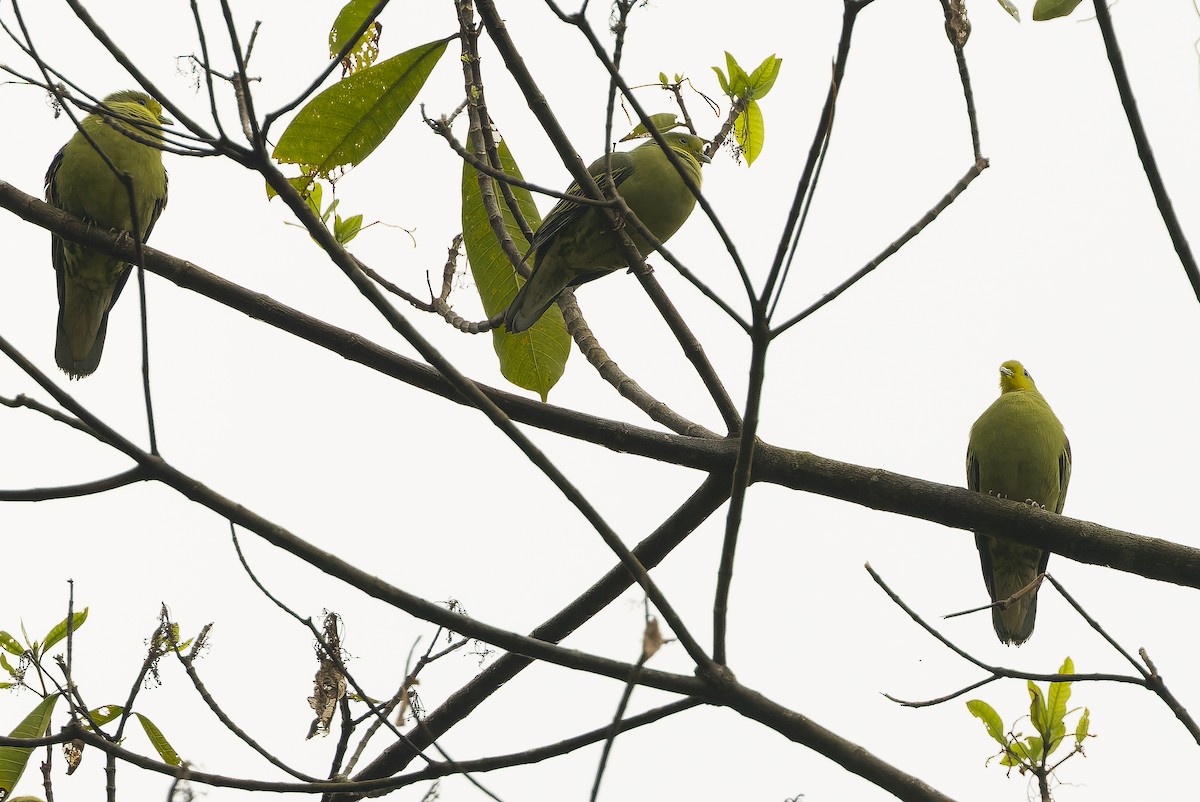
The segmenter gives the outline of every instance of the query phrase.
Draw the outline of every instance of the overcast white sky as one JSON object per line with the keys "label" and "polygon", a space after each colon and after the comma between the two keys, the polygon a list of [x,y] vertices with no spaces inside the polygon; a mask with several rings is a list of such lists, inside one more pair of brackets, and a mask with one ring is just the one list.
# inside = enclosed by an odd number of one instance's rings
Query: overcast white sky
{"label": "overcast white sky", "polygon": [[[1094,21],[1017,24],[991,0],[969,4],[974,31],[967,48],[988,169],[937,222],[860,285],[787,335],[770,354],[761,436],[771,443],[960,486],[967,429],[995,395],[999,362],[1023,359],[1068,430],[1075,458],[1067,515],[1194,545],[1198,308],[1142,175]],[[150,276],[151,349],[160,450],[183,470],[319,546],[431,600],[459,599],[474,617],[523,633],[561,607],[614,562],[587,524],[480,414],[424,395]],[[971,534],[808,495],[758,485],[750,491],[732,598],[730,662],[738,678],[960,800],[1023,800],[1027,781],[985,764],[993,745],[960,700],[924,710],[903,710],[879,695],[934,698],[981,678],[895,610],[861,568],[866,560],[929,619],[987,601]],[[0,629],[39,636],[64,615],[69,577],[92,616],[76,640],[77,679],[90,706],[125,701],[161,601],[188,633],[216,622],[201,672],[233,718],[286,760],[316,775],[328,770],[333,740],[304,742],[314,664],[309,636],[258,594],[237,565],[225,522],[160,486],[140,486],[73,501],[0,505],[4,574]],[[936,0],[878,0],[860,16],[824,175],[782,309],[799,311],[898,237],[959,179],[973,159],[960,87]],[[635,10],[624,65],[631,84],[681,71],[712,96],[725,49],[749,69],[772,52],[784,60],[777,86],[763,102],[766,148],[751,170],[720,154],[705,171],[705,189],[758,281],[764,277],[825,95],[842,4],[805,2],[784,19],[779,2],[747,0],[732,7],[657,0]],[[261,180],[230,163],[166,156],[172,196],[151,244],[408,355],[412,353],[263,192]],[[821,757],[725,710],[695,710],[619,740],[605,780],[604,799],[877,800],[888,796]],[[343,210],[415,231],[373,227],[352,244],[357,256],[418,294],[459,228],[457,159],[412,111],[371,159],[337,185]],[[1190,2],[1117,4],[1113,16],[1147,128],[1181,220],[1192,235],[1200,202],[1198,17]],[[1194,784],[1195,743],[1154,696],[1131,687],[1076,686],[1071,703],[1090,706],[1096,738],[1060,772],[1059,801],[1174,797]],[[1195,593],[1055,557],[1049,567],[1129,651],[1145,646],[1182,702],[1200,713]],[[523,673],[443,743],[464,759],[530,747],[604,724],[620,698],[619,684],[545,666]],[[243,543],[262,580],[303,614],[342,613],[352,670],[379,697],[393,690],[412,642],[433,629],[355,593],[247,534]],[[622,273],[582,289],[579,303],[612,357],[654,395],[715,429],[721,422],[634,279]],[[585,160],[602,152],[605,81],[583,42],[536,2],[503,3],[510,30]],[[702,476],[531,431],[631,544],[645,536],[700,483]],[[290,100],[325,63],[325,35],[340,3],[236,2],[242,34],[263,19],[251,66],[259,110]],[[7,269],[0,271],[0,333],[52,374],[56,300],[47,233],[0,213]],[[30,412],[0,410],[0,488],[47,486],[90,480],[128,468],[128,460]],[[1130,670],[1047,587],[1032,640],[1019,650],[999,645],[986,614],[945,621],[942,631],[981,658],[1033,671],[1054,671],[1069,654],[1081,672]],[[133,6],[109,0],[88,7],[140,66],[197,118],[208,108],[178,57],[197,51],[186,3]],[[175,666],[164,664],[164,687],[144,691],[138,705],[200,770],[273,779],[275,771],[223,733]],[[0,178],[41,196],[45,167],[72,130],[35,87],[0,86]],[[114,312],[100,371],[68,389],[112,426],[145,442],[134,284]],[[133,85],[58,0],[21,4],[44,58],[98,95]],[[655,574],[686,622],[707,642],[722,515],[695,533]],[[556,187],[569,178],[486,44],[483,65],[491,109],[526,177]],[[659,260],[658,275],[740,400],[749,350],[737,329]],[[599,751],[594,748],[558,761],[480,778],[505,801],[586,799]],[[671,243],[672,251],[741,310],[741,284],[710,226],[697,214]],[[383,16],[385,57],[455,31],[452,3],[397,3]],[[640,598],[631,591],[567,644],[632,661],[640,644]],[[550,402],[649,426],[575,355]],[[500,387],[489,338],[464,336],[412,311],[425,333],[470,376]],[[458,105],[463,85],[453,43],[419,99],[433,115]],[[428,672],[420,689],[430,709],[478,670],[476,659],[455,655]],[[100,755],[88,754],[79,772],[55,783],[58,802],[96,799],[104,780]],[[1010,681],[978,691],[1011,724],[1028,705],[1024,683]],[[121,769],[123,798],[163,798],[168,780]],[[35,704],[32,695],[0,695],[0,731],[7,732]],[[0,364],[0,394],[46,396],[11,364]],[[671,645],[651,665],[689,673],[683,650]],[[466,316],[480,316],[466,279],[451,299]],[[481,798],[465,781],[446,780],[441,799]],[[216,3],[202,3],[214,51],[221,53]],[[666,702],[666,694],[638,690],[634,711]],[[0,61],[32,71],[11,44],[1,44]],[[690,97],[703,136],[720,124]],[[671,110],[653,88],[641,97],[652,111]],[[206,789],[204,799],[237,800],[241,793]],[[18,790],[38,793],[36,765]],[[140,732],[125,744],[150,753]],[[420,799],[423,786],[393,796]]]}

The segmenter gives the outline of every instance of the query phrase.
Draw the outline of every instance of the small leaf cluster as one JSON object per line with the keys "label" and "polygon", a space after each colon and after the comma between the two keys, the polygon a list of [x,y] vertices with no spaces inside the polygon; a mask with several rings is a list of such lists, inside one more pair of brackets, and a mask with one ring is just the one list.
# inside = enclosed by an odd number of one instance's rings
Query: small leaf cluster
{"label": "small leaf cluster", "polygon": [[[339,244],[344,247],[358,235],[362,228],[363,214],[357,214],[344,219],[335,212],[341,200],[336,198],[322,210],[323,190],[321,183],[313,183],[304,193],[306,203],[315,214],[320,217],[322,223],[328,226],[330,216],[334,221],[332,231]],[[287,225],[296,225],[291,222]]]}
{"label": "small leaf cluster", "polygon": [[747,74],[738,64],[732,55],[726,50],[726,64],[728,75],[716,66],[712,67],[717,76],[722,90],[740,111],[734,122],[735,139],[748,164],[752,164],[761,152],[765,133],[762,113],[757,101],[766,96],[773,86],[778,76],[782,61],[773,54],[769,56],[751,73]]}
{"label": "small leaf cluster", "polygon": [[[40,641],[30,639],[22,624],[21,631],[25,644],[6,631],[0,630],[0,666],[7,674],[10,681],[0,682],[0,688],[24,688],[32,690],[41,697],[36,705],[9,733],[10,738],[36,739],[50,731],[51,716],[66,684],[51,679],[46,659],[51,649],[59,644],[72,632],[78,632],[87,621],[89,610],[85,608],[53,626]],[[182,761],[160,729],[146,716],[117,705],[103,705],[88,711],[74,710],[71,715],[83,729],[92,731],[119,718],[135,717],[161,759],[172,766],[180,766]],[[26,767],[35,747],[0,746],[0,799],[8,799]],[[158,631],[150,647],[146,662],[147,667],[161,657],[178,649],[186,649],[191,641],[179,642],[178,625],[166,622]],[[74,771],[82,756],[83,741],[77,740],[63,745],[69,774]],[[30,669],[35,673],[40,687],[36,688],[29,684]],[[53,658],[65,675],[65,662],[56,654]],[[9,655],[18,657],[16,665],[9,659]],[[50,686],[61,689],[51,692]]]}
{"label": "small leaf cluster", "polygon": [[[1000,765],[1017,769],[1021,773],[1032,772],[1042,777],[1076,754],[1083,754],[1083,740],[1089,736],[1090,711],[1085,707],[1074,729],[1074,746],[1071,752],[1051,766],[1048,760],[1064,742],[1067,736],[1066,717],[1080,708],[1068,710],[1067,705],[1071,692],[1071,682],[1051,682],[1045,694],[1034,681],[1027,681],[1030,698],[1029,718],[1035,733],[1028,735],[1005,728],[999,714],[983,700],[972,700],[965,703],[969,712],[983,722],[989,736],[1001,746]],[[1074,674],[1073,661],[1068,656],[1057,673],[1062,674]]]}

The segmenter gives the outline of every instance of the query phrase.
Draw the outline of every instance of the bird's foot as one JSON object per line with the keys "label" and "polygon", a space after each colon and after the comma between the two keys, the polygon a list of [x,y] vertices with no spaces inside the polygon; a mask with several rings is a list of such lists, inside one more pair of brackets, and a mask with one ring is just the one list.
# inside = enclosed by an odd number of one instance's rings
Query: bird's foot
{"label": "bird's foot", "polygon": [[1046,505],[1040,503],[1032,499],[1027,498],[1025,501],[1026,504],[1036,508],[1042,509],[1046,509]]}

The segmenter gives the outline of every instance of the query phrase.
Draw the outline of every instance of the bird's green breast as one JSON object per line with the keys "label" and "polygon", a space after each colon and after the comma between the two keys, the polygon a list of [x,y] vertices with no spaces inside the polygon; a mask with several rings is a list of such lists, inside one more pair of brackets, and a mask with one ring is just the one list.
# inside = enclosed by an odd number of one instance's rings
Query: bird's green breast
{"label": "bird's green breast", "polygon": [[[91,220],[101,227],[117,230],[133,231],[133,223],[128,192],[125,185],[82,134],[77,131],[64,149],[61,163],[54,178],[55,186],[61,207],[77,216]],[[132,176],[139,226],[143,236],[151,220],[155,206],[166,190],[166,177],[159,150],[122,134],[96,116],[84,119],[84,129],[117,169]]]}
{"label": "bird's green breast", "polygon": [[1060,482],[1060,460],[1066,446],[1066,437],[1062,425],[1043,398],[1035,391],[1013,391],[1002,394],[972,426],[969,449],[978,469],[978,490],[1018,501],[1032,500],[1053,511],[1057,509],[1063,492]]}

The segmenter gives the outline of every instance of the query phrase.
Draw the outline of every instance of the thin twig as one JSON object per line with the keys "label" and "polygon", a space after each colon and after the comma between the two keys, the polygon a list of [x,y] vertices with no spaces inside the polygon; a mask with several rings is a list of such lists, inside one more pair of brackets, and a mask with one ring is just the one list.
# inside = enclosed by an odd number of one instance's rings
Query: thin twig
{"label": "thin twig", "polygon": [[1119,93],[1143,168],[1160,213],[1176,252],[1196,295],[1200,300],[1200,273],[1181,225],[1177,217],[1160,172],[1138,110],[1136,101],[1116,38],[1110,14],[1105,0],[1094,0],[1096,16]]}
{"label": "thin twig", "polygon": [[1153,664],[1145,654],[1144,648],[1141,652],[1147,667],[1145,668],[1112,638],[1083,608],[1059,582],[1047,573],[1046,578],[1086,622],[1143,675],[1148,688],[1157,694],[1198,743],[1200,745],[1200,727],[1187,710],[1167,687]]}
{"label": "thin twig", "polygon": [[[864,567],[875,582],[889,597],[898,606],[915,622],[941,643],[963,659],[982,669],[995,677],[1012,678],[1054,682],[1072,681],[1107,681],[1133,684],[1146,687],[1147,683],[1142,678],[1125,675],[1102,673],[1076,674],[1047,674],[1022,672],[985,663],[954,644],[928,623],[905,603],[886,583],[868,562]],[[927,703],[901,703],[910,706],[920,706]],[[945,698],[953,698],[964,691],[960,691]]]}
{"label": "thin twig", "polygon": [[[661,562],[727,498],[728,481],[710,475],[676,511],[634,548],[634,553],[645,566],[653,567]],[[470,715],[477,707],[534,661],[519,654],[509,653],[502,655],[425,719],[423,730],[409,734],[420,745],[431,735],[443,734]],[[529,633],[531,637],[550,642],[561,641],[605,608],[633,583],[619,563],[567,606]],[[413,758],[400,744],[387,749],[358,775],[359,779],[388,776],[403,770]]]}
{"label": "thin twig", "polygon": [[136,483],[146,481],[150,478],[139,466],[115,475],[79,484],[46,488],[32,488],[16,490],[0,489],[0,501],[33,502],[80,497],[105,492]]}
{"label": "thin twig", "polygon": [[319,778],[311,776],[292,768],[262,746],[242,728],[237,725],[224,711],[208,690],[195,669],[194,656],[185,656],[176,645],[173,651],[190,679],[201,698],[226,729],[259,754],[271,764],[299,780],[306,782],[320,782]]}
{"label": "thin twig", "polygon": [[987,160],[981,160],[976,162],[958,182],[919,220],[869,262],[810,306],[772,330],[771,336],[775,337],[786,331],[838,297],[879,266],[931,223],[989,166]]}

